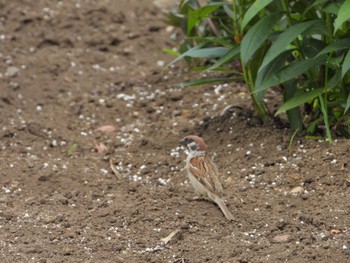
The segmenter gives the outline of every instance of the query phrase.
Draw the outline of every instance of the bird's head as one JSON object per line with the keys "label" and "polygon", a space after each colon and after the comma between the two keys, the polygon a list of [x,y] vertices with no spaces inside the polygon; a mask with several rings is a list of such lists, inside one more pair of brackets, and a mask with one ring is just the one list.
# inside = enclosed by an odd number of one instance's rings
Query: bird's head
{"label": "bird's head", "polygon": [[193,152],[197,151],[201,151],[205,152],[208,146],[207,145],[201,137],[194,135],[188,135],[179,141],[179,143],[186,147],[190,153]]}

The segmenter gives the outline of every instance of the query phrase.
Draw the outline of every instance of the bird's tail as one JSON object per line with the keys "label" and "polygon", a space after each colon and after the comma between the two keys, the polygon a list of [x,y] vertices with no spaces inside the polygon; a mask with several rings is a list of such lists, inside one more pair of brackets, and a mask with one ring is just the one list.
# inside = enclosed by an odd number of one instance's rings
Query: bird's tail
{"label": "bird's tail", "polygon": [[230,211],[229,211],[227,206],[226,205],[223,199],[217,196],[215,196],[215,198],[213,200],[220,208],[224,215],[228,220],[232,221],[234,218]]}

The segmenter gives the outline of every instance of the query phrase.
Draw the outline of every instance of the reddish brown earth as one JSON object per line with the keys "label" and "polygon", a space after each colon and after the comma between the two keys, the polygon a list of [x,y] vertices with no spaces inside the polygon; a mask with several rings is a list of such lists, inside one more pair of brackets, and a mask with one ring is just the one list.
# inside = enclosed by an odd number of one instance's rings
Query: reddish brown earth
{"label": "reddish brown earth", "polygon": [[[272,123],[261,125],[251,112],[249,98],[242,84],[188,88],[180,88],[173,85],[191,77],[180,64],[161,74],[162,64],[172,60],[161,49],[176,45],[169,39],[173,32],[162,23],[163,16],[150,0],[110,0],[96,1],[84,0],[58,1],[2,0],[0,12],[0,184],[0,246],[1,262],[282,262],[350,262],[349,140],[337,139],[332,146],[324,142],[296,138],[288,151],[292,133]],[[225,189],[225,197],[236,219],[228,223],[215,205],[205,201],[193,201],[194,194],[183,171],[185,154],[178,144],[178,140],[188,134],[201,134],[210,146],[210,154],[217,163]],[[112,125],[117,129],[109,133],[95,131],[103,125]],[[97,154],[95,144],[102,143],[109,149],[105,152]],[[110,160],[119,174],[119,178],[110,170]],[[176,232],[167,245],[161,240]],[[273,96],[267,102],[274,108]],[[228,105],[241,106],[227,109]]]}

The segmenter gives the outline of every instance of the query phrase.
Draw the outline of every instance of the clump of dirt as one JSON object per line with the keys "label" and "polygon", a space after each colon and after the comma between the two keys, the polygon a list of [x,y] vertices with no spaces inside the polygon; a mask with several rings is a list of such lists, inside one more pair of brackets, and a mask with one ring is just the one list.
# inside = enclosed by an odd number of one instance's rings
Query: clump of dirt
{"label": "clump of dirt", "polygon": [[[172,60],[161,49],[174,46],[169,37],[176,32],[165,25],[163,13],[150,1],[123,0],[117,1],[2,1],[0,13],[0,40],[1,44],[0,65],[0,159],[0,250],[3,262],[272,262],[320,262],[349,262],[349,174],[348,157],[350,145],[348,140],[338,139],[331,146],[323,141],[307,140],[301,137],[292,141],[290,131],[273,123],[261,124],[251,111],[249,97],[242,83],[189,88],[180,88],[173,85],[191,77],[185,67],[175,66],[161,75],[164,64]],[[183,171],[185,154],[176,142],[186,134],[200,134],[209,145],[209,153],[218,165],[225,190],[225,197],[235,218],[234,222],[228,222],[214,204],[203,201],[193,201],[194,193]],[[267,103],[274,104],[272,96]]]}

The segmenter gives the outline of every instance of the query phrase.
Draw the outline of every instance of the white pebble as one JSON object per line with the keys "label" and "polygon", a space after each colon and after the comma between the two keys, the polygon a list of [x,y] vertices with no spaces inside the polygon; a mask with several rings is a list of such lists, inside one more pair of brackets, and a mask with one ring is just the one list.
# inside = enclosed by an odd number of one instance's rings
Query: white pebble
{"label": "white pebble", "polygon": [[165,64],[166,63],[162,60],[158,60],[157,63],[157,64],[159,67],[163,67]]}
{"label": "white pebble", "polygon": [[166,185],[166,180],[162,178],[158,178],[159,183],[162,185]]}
{"label": "white pebble", "polygon": [[100,65],[96,64],[92,65],[92,67],[93,69],[98,71],[99,70],[101,69]]}
{"label": "white pebble", "polygon": [[104,169],[100,169],[100,171],[103,175],[107,175],[108,174],[108,170]]}

